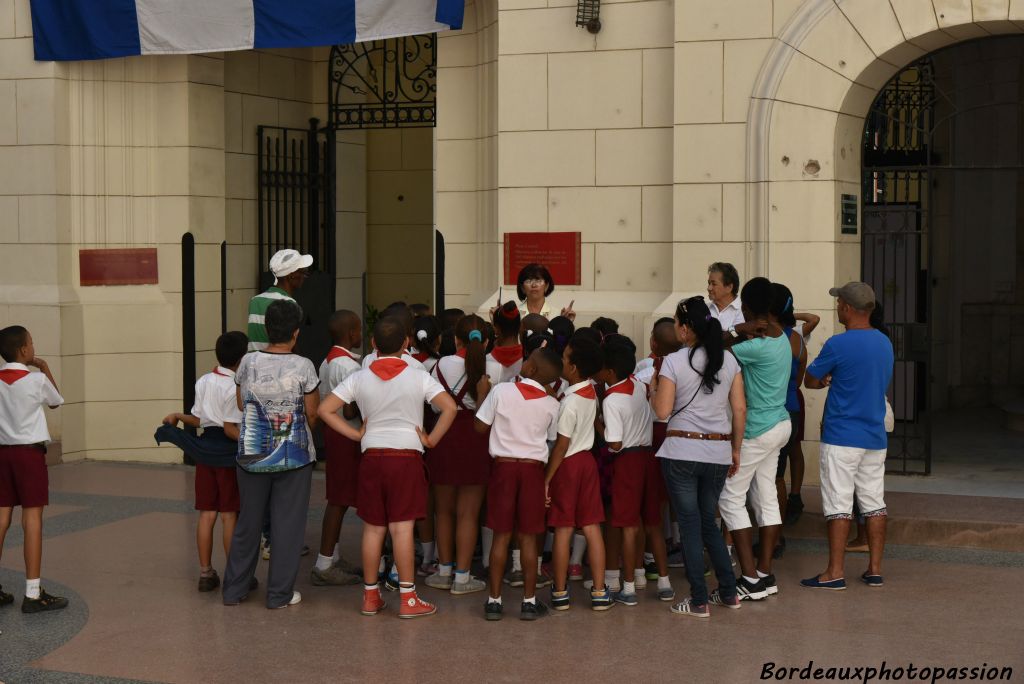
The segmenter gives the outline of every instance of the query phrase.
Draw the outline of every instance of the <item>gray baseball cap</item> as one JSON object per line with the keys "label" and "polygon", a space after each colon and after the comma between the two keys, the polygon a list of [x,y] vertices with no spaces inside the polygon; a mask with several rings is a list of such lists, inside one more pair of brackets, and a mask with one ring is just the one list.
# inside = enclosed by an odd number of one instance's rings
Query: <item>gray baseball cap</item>
{"label": "gray baseball cap", "polygon": [[862,311],[866,311],[871,310],[874,306],[876,299],[874,291],[867,283],[861,282],[850,282],[838,288],[832,288],[828,291],[831,296],[840,298],[855,309]]}

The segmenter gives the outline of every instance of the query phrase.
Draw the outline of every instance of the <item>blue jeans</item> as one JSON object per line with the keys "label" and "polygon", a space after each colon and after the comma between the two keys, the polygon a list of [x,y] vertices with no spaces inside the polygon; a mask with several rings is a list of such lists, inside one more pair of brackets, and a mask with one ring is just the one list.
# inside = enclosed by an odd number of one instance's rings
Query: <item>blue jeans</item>
{"label": "blue jeans", "polygon": [[708,592],[704,577],[703,551],[706,547],[718,581],[718,588],[723,599],[730,600],[736,595],[736,580],[729,555],[723,538],[715,522],[715,514],[719,498],[725,483],[729,466],[702,462],[674,460],[661,458],[661,467],[669,498],[678,520],[687,577],[690,584],[692,603],[702,606],[708,602]]}

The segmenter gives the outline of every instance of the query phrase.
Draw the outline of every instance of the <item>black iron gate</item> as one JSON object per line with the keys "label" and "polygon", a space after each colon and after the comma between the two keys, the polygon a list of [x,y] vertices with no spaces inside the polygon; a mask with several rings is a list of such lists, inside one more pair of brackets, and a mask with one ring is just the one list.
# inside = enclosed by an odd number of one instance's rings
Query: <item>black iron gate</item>
{"label": "black iron gate", "polygon": [[863,146],[862,279],[873,287],[884,311],[884,321],[893,342],[896,360],[893,381],[888,393],[897,421],[889,440],[887,467],[890,472],[924,474],[930,473],[930,433],[928,406],[929,329],[928,240],[931,154],[930,143],[935,103],[932,63],[926,59],[903,70],[884,87],[874,102],[866,121]]}
{"label": "black iron gate", "polygon": [[259,289],[264,292],[275,280],[268,269],[270,258],[277,250],[291,248],[313,256],[314,260],[309,277],[296,296],[306,315],[296,351],[319,365],[331,346],[326,324],[335,307],[336,250],[335,245],[336,210],[335,137],[333,129],[319,130],[317,119],[311,119],[308,129],[258,126],[258,237]]}

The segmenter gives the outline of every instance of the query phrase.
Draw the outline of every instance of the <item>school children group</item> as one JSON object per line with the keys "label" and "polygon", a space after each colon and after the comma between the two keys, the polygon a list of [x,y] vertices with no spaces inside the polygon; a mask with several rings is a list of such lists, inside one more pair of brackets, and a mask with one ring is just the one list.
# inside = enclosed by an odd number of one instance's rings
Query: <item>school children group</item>
{"label": "school children group", "polygon": [[[277,283],[250,312],[250,336],[229,332],[216,341],[217,367],[198,381],[192,413],[167,415],[156,439],[177,444],[195,459],[201,592],[221,586],[211,561],[214,523],[220,514],[227,561],[222,591],[224,605],[237,605],[253,591],[263,536],[272,536],[266,607],[279,609],[302,601],[295,589],[315,456],[313,430],[322,422],[327,500],[313,585],[363,584],[361,613],[374,616],[388,607],[382,589],[397,591],[399,618],[430,616],[438,610],[415,586],[418,574],[428,587],[458,596],[487,591],[483,613],[488,621],[504,617],[503,585],[523,587],[519,618],[529,620],[572,607],[571,582],[584,579],[583,556],[587,557],[591,579],[582,586],[592,610],[637,605],[650,579],[675,614],[707,618],[710,604],[732,608],[779,593],[772,568],[783,516],[799,516],[803,403],[799,391],[807,361],[805,339],[819,322],[815,315],[795,313],[789,289],[756,277],[739,290],[738,274],[729,264],[713,264],[709,272],[709,303],[699,296],[680,302],[674,317],[657,320],[650,335],[650,356],[637,364],[637,346],[607,317],[577,329],[571,307],[551,319],[507,301],[485,317],[449,309],[437,318],[400,302],[386,308],[372,326],[369,353],[361,357],[363,323],[354,311],[336,311],[328,325],[334,344],[320,368],[293,352],[304,314],[292,297],[310,263],[291,249],[273,267]],[[364,523],[359,562],[342,558],[337,548],[341,525],[350,507]],[[677,546],[672,565],[685,567],[692,595],[678,602],[669,578],[670,552],[666,542]],[[34,358],[34,352],[6,342],[0,380]],[[540,282],[547,295],[554,288],[547,270],[532,264],[520,278],[518,294],[525,301],[524,281]],[[824,574],[801,582],[810,588],[845,589],[845,580]],[[864,584],[881,586],[880,549],[876,543]],[[837,483],[838,521],[855,494],[851,484]],[[824,387],[845,373],[834,363],[813,371]],[[868,294],[849,284],[838,296],[862,305]],[[479,538],[486,579],[470,573]],[[785,495],[786,458],[791,458],[794,496]],[[760,530],[756,545],[747,509],[748,497]],[[741,576],[736,576],[727,543],[735,544]],[[704,575],[714,571],[719,586],[709,593]],[[175,427],[179,422],[204,430],[198,437]],[[253,323],[259,328],[260,348],[253,350]],[[539,600],[537,590],[550,585],[549,601]],[[42,403],[59,404],[55,388]],[[884,520],[884,504],[868,511]],[[0,420],[9,421],[6,405],[0,402]],[[4,488],[0,507],[13,505]],[[869,403],[873,416],[881,394]]]}

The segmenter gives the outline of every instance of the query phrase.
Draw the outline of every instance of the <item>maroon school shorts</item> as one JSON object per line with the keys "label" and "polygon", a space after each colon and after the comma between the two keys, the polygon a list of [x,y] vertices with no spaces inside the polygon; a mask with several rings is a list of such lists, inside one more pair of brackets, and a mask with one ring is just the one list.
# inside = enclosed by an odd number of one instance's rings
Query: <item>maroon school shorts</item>
{"label": "maroon school shorts", "polygon": [[513,462],[504,462],[496,460],[493,464],[488,486],[487,501],[487,526],[497,533],[510,533],[515,530],[522,534],[539,534],[546,531],[545,516],[545,465],[540,461],[525,460]]}
{"label": "maroon school shorts", "polygon": [[474,428],[475,416],[473,411],[459,410],[453,423],[449,430],[436,446],[426,452],[426,460],[431,484],[453,486],[486,485],[489,479],[492,460],[488,452],[488,434],[478,434]]}
{"label": "maroon school shorts", "polygon": [[0,507],[8,507],[21,506],[25,508],[48,506],[48,474],[45,449],[36,445],[21,446],[12,446],[0,445]]}
{"label": "maroon school shorts", "polygon": [[627,451],[616,456],[612,468],[612,480],[610,524],[615,527],[655,526],[661,524],[661,506],[666,497],[664,484],[654,452],[647,448]]}
{"label": "maroon school shorts", "polygon": [[604,509],[601,501],[599,475],[593,455],[588,451],[582,451],[565,457],[550,481],[548,491],[551,502],[547,522],[550,527],[574,527],[579,528],[604,521]]}
{"label": "maroon school shorts", "polygon": [[653,434],[652,451],[656,454],[666,439],[667,427],[667,422],[654,422],[653,427]]}
{"label": "maroon school shorts", "polygon": [[237,482],[236,467],[214,467],[197,463],[195,471],[195,509],[201,511],[213,511],[225,513],[237,513],[240,509],[240,496]]}
{"label": "maroon school shorts", "polygon": [[323,428],[324,447],[326,455],[326,497],[329,505],[347,507],[353,507],[357,505],[358,485],[361,459],[360,444],[345,437],[325,424]]}
{"label": "maroon school shorts", "polygon": [[424,462],[419,451],[410,449],[369,449],[363,452],[360,465],[356,506],[360,518],[368,524],[382,526],[392,523],[422,519],[426,517],[428,489]]}

